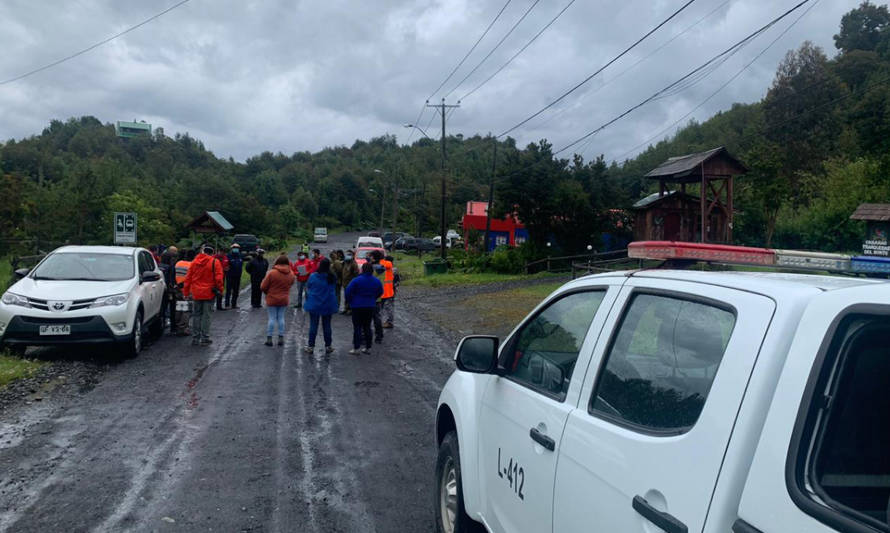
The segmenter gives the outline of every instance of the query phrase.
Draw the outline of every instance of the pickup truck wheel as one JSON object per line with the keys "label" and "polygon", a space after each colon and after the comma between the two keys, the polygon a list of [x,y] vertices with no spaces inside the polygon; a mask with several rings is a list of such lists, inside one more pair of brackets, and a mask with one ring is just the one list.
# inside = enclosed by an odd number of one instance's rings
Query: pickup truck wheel
{"label": "pickup truck wheel", "polygon": [[123,354],[125,357],[132,358],[137,356],[140,352],[142,348],[143,338],[143,318],[142,311],[137,311],[134,320],[131,339],[126,344],[123,350]]}
{"label": "pickup truck wheel", "polygon": [[484,531],[483,526],[469,518],[465,511],[463,499],[458,439],[455,431],[448,432],[439,447],[436,469],[436,503],[435,507],[436,521],[436,529],[438,533],[459,533],[480,532]]}

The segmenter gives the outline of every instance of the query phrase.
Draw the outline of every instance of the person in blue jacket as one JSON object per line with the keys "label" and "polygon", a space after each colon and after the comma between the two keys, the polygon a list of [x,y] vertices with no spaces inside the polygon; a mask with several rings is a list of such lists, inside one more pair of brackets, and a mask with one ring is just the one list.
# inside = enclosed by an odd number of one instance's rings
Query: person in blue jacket
{"label": "person in blue jacket", "polygon": [[331,263],[329,259],[325,258],[319,262],[316,272],[312,273],[307,282],[307,297],[303,308],[310,316],[309,339],[304,349],[306,353],[313,353],[316,337],[318,332],[319,320],[322,324],[326,353],[333,353],[332,341],[331,318],[333,314],[337,312],[339,307],[336,297],[337,278],[331,271]]}
{"label": "person in blue jacket", "polygon": [[346,301],[352,311],[353,330],[353,349],[348,353],[357,355],[363,339],[365,346],[361,349],[361,353],[369,353],[373,341],[371,326],[377,304],[377,299],[383,295],[383,283],[374,275],[372,264],[364,263],[361,269],[361,274],[351,281],[347,287],[345,293]]}
{"label": "person in blue jacket", "polygon": [[224,308],[238,309],[238,299],[244,262],[240,252],[240,245],[233,242],[228,258],[229,267],[225,274],[225,295]]}

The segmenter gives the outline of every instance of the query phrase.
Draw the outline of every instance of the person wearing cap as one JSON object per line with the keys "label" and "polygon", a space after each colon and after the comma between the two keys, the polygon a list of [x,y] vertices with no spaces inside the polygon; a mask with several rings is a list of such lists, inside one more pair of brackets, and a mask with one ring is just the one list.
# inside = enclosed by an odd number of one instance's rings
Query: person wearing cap
{"label": "person wearing cap", "polygon": [[250,277],[251,283],[251,308],[262,308],[262,297],[261,284],[269,268],[269,263],[264,257],[265,252],[262,248],[258,248],[254,256],[245,268]]}
{"label": "person wearing cap", "polygon": [[214,251],[212,245],[206,244],[202,246],[202,252],[192,261],[185,278],[183,288],[183,293],[186,298],[191,297],[194,303],[192,331],[193,339],[192,344],[206,346],[212,342],[209,336],[211,317],[211,312],[216,297],[222,293],[224,273],[221,262],[212,255]]}
{"label": "person wearing cap", "polygon": [[225,289],[225,295],[224,308],[238,309],[237,301],[239,295],[241,279],[243,271],[243,259],[240,252],[240,245],[237,243],[232,243],[228,258],[229,267],[226,272]]}

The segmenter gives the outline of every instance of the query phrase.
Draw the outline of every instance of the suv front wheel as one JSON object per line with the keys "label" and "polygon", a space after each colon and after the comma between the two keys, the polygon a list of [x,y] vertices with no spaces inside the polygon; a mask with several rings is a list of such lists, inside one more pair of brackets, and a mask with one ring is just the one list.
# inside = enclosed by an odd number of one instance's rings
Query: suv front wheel
{"label": "suv front wheel", "polygon": [[446,434],[439,447],[436,469],[436,503],[435,507],[436,523],[436,529],[438,533],[455,533],[484,532],[482,525],[470,519],[465,510],[463,500],[458,439],[455,430]]}
{"label": "suv front wheel", "polygon": [[135,314],[131,338],[126,344],[123,350],[124,357],[136,357],[140,352],[142,348],[143,338],[143,317],[141,309]]}

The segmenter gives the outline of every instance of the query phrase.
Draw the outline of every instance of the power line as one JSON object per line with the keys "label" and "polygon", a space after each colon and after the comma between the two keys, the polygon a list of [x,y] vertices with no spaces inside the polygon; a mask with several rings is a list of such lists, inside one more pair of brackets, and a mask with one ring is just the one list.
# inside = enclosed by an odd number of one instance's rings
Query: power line
{"label": "power line", "polygon": [[462,101],[486,84],[496,76],[514,60],[526,49],[558,19],[576,0],[570,0],[556,15],[536,34],[506,62],[487,78],[459,99]]}
{"label": "power line", "polygon": [[509,30],[477,65],[453,88],[449,92],[444,95],[445,98],[456,90],[471,76],[475,73],[478,69],[500,46],[528,15],[541,0],[534,0],[530,6]]}
{"label": "power line", "polygon": [[434,97],[452,77],[476,48],[487,34],[501,15],[511,2],[513,0],[507,0],[500,10],[481,35],[465,55],[427,99],[427,101]]}
{"label": "power line", "polygon": [[696,0],[688,0],[685,4],[623,51],[593,73],[560,96],[533,114],[499,135],[498,138],[503,137],[536,117],[575,91],[626,54],[667,23],[692,4]]}
{"label": "power line", "polygon": [[[629,66],[614,77],[610,78],[594,89],[585,95],[585,97],[592,96],[624,75],[662,50],[674,41],[685,34],[716,13],[733,0],[725,0],[705,15],[654,49],[648,54]],[[571,107],[564,107],[538,124],[539,128],[549,123],[566,112]]]}
{"label": "power line", "polygon": [[[460,61],[434,91],[430,95],[423,104],[413,124],[419,124],[421,118],[427,107],[429,100],[434,97],[437,92],[446,84],[472,53],[487,34],[512,0],[507,0],[500,10],[492,20],[474,44]],[[412,128],[407,141],[410,144],[416,130]]]}
{"label": "power line", "polygon": [[688,80],[696,77],[703,71],[708,70],[714,63],[725,61],[725,57],[734,53],[741,47],[747,44],[768,29],[795,11],[812,0],[803,0],[793,7],[741,40],[715,56],[672,83],[595,129],[582,136],[554,153],[556,155],[568,149],[607,127],[636,110],[668,93],[673,94],[674,89],[685,84]]}
{"label": "power line", "polygon": [[809,7],[753,58],[724,83],[691,110],[657,134],[624,153],[618,159],[622,159],[626,156],[649,143],[653,140],[663,135],[703,106],[735,80],[740,75],[746,70],[783,37],[803,18],[818,4],[819,0],[815,0]]}
{"label": "power line", "polygon": [[45,65],[20,75],[6,80],[0,81],[0,85],[3,85],[14,82],[58,65],[86,53],[130,32],[135,30],[144,25],[185,4],[191,0],[181,0],[181,1],[141,22],[103,40],[77,52]]}

